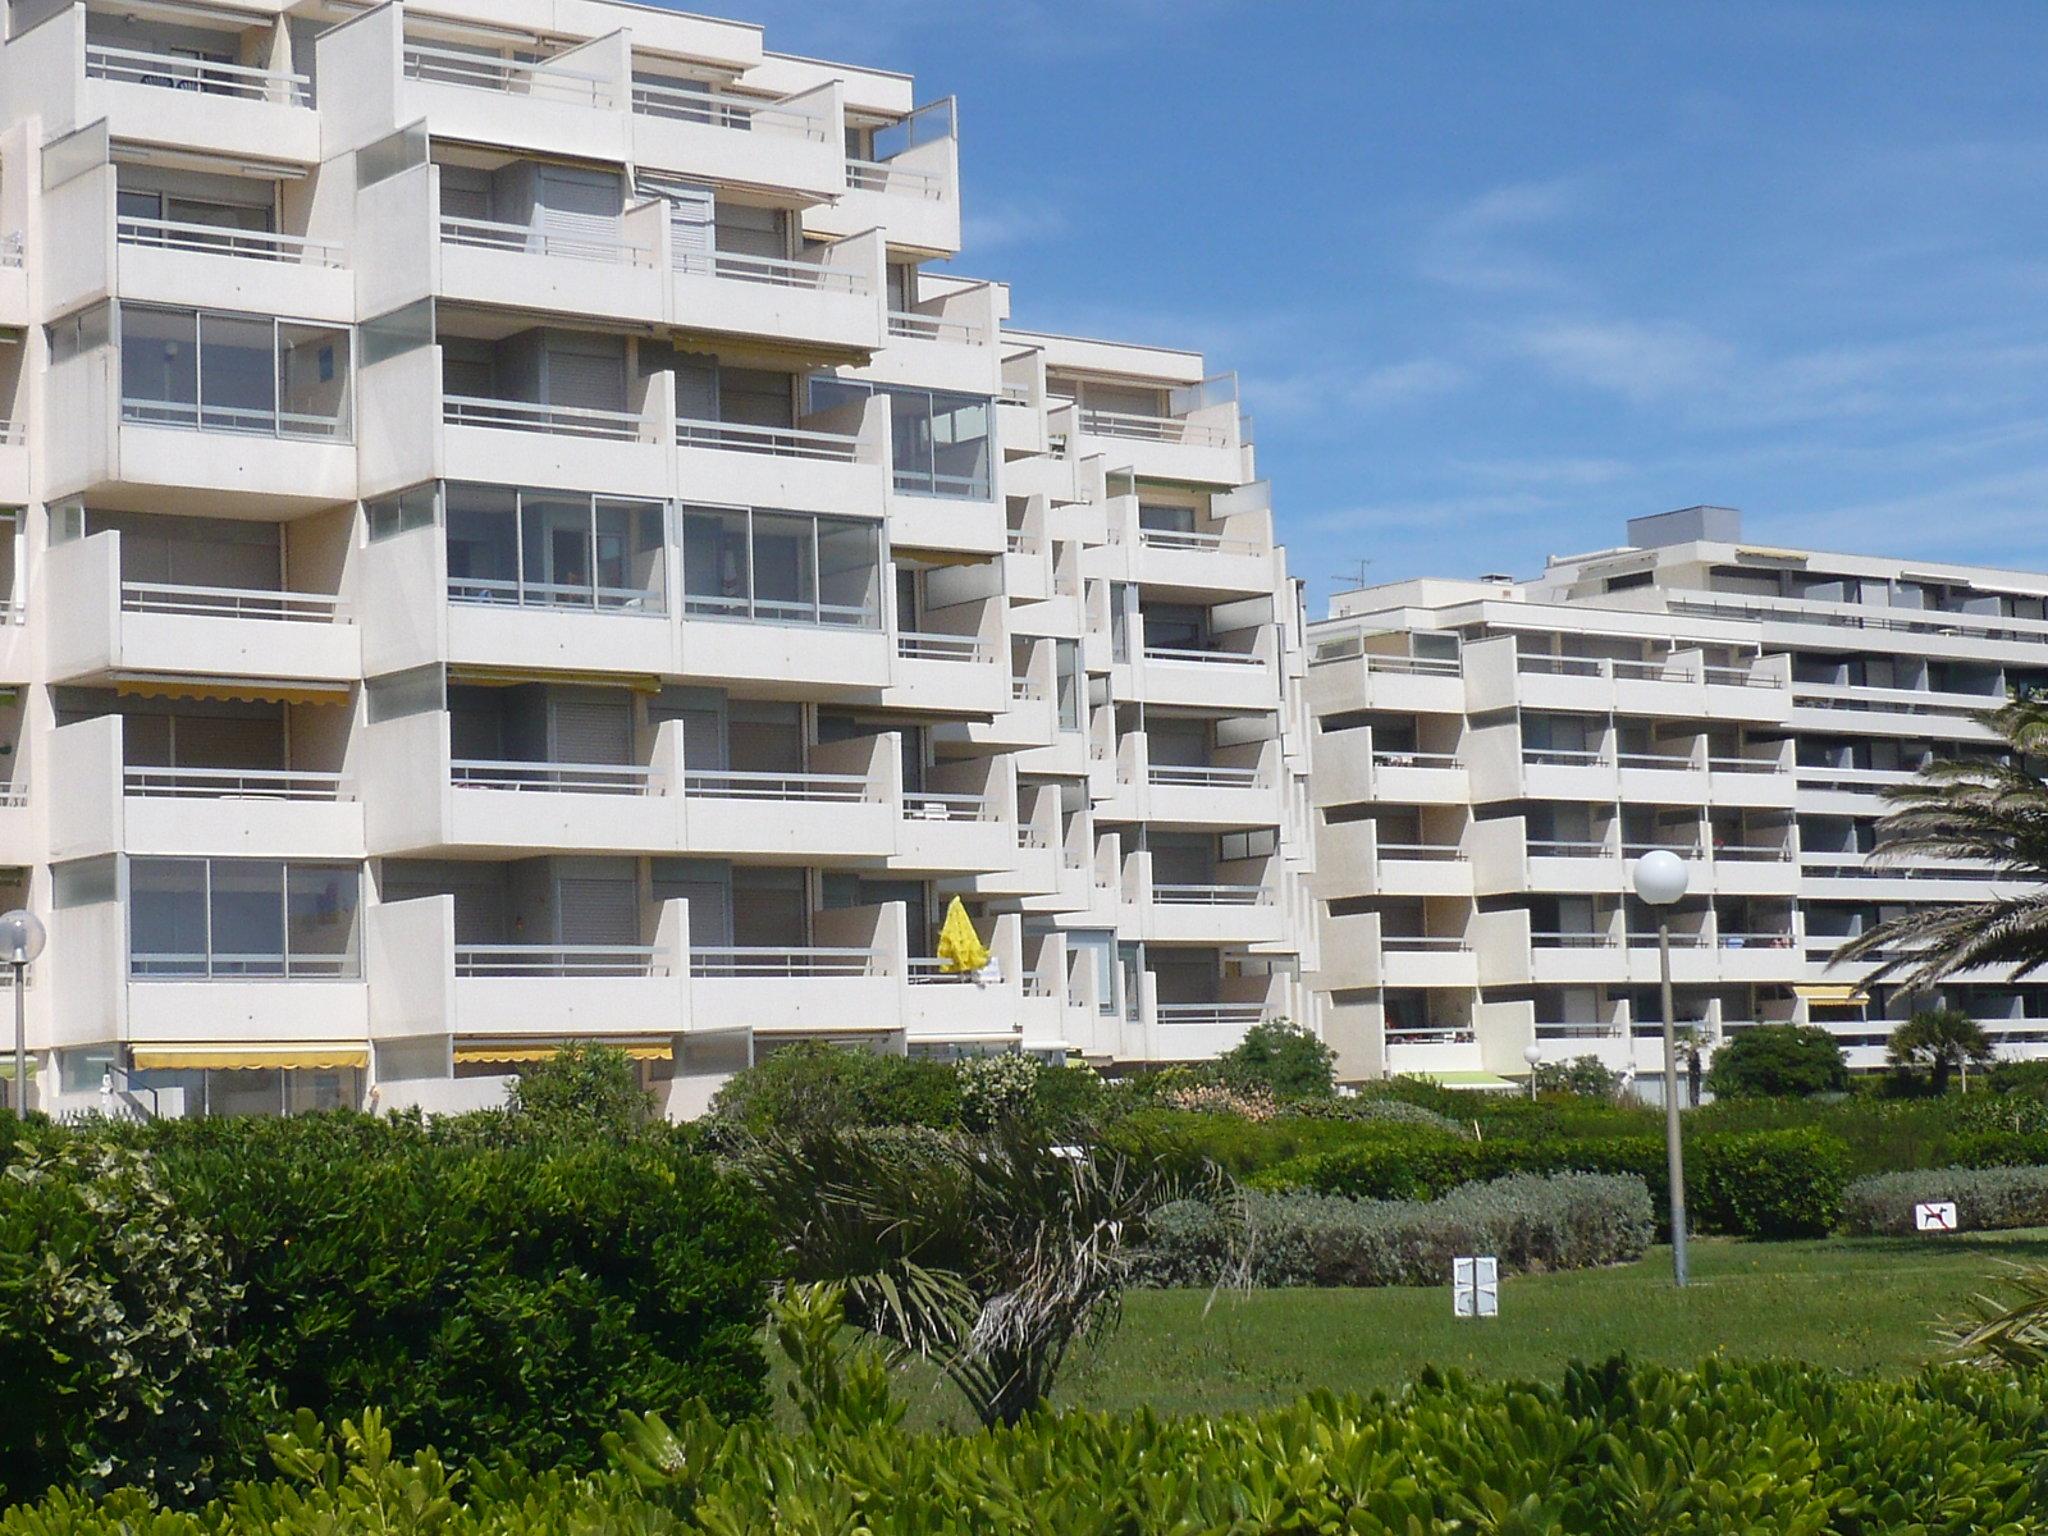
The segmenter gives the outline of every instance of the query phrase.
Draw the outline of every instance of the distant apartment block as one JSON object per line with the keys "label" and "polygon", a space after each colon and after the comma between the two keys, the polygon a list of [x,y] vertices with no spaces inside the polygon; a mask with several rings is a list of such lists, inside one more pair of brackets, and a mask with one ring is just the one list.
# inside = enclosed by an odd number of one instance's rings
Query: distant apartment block
{"label": "distant apartment block", "polygon": [[1645,1075],[1662,1062],[1656,917],[1631,895],[1628,868],[1643,851],[1667,847],[1689,862],[1690,894],[1672,913],[1675,1015],[1704,1050],[1752,1023],[1794,1021],[1830,1028],[1857,1069],[1882,1067],[1889,1030],[1932,1001],[1967,1010],[2008,1057],[2048,1055],[2048,982],[1968,974],[1929,998],[1865,981],[1871,967],[1830,967],[1841,941],[1905,907],[1988,896],[1983,868],[1926,861],[1870,865],[1882,794],[1930,760],[1990,752],[1995,738],[1975,718],[2016,688],[2048,685],[2048,575],[1764,547],[1745,542],[1732,509],[1696,508],[1632,521],[1624,547],[1553,559],[1536,581],[1418,581],[1340,594],[1329,619],[1311,627],[1310,703],[1317,726],[1315,790],[1326,1029],[1354,1073],[1522,1074],[1529,1043],[1555,1061],[1586,1054]]}
{"label": "distant apartment block", "polygon": [[[45,914],[52,937],[26,988],[40,1105],[175,1114],[494,1104],[509,1074],[576,1038],[623,1046],[671,1114],[693,1113],[734,1069],[796,1039],[938,1054],[1018,1049],[1123,1067],[1212,1056],[1265,1017],[1318,1023],[1304,622],[1232,383],[1194,354],[1018,330],[1005,286],[951,275],[962,241],[952,102],[918,103],[905,76],[767,53],[759,28],[629,4],[17,4],[0,61],[0,457],[0,595],[0,902]],[[933,946],[952,897],[963,898],[996,960],[976,979],[945,974]]]}

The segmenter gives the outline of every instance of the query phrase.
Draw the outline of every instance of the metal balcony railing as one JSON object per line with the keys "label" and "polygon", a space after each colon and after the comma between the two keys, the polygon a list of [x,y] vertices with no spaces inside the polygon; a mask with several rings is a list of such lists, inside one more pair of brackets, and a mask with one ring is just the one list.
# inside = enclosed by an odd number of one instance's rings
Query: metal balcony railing
{"label": "metal balcony railing", "polygon": [[514,400],[445,395],[443,399],[443,419],[449,425],[547,433],[556,435],[618,441],[642,441],[648,431],[640,414],[625,411]]}
{"label": "metal balcony railing", "polygon": [[450,602],[479,606],[658,615],[665,613],[665,594],[658,589],[618,587],[579,583],[561,583],[467,576],[449,578],[448,593]]}
{"label": "metal balcony railing", "polygon": [[444,215],[439,220],[440,238],[446,245],[618,265],[651,266],[653,253],[643,246],[627,241],[618,220],[610,221],[608,227],[592,222],[587,227],[571,230]]}
{"label": "metal balcony railing", "polygon": [[1147,765],[1147,781],[1155,786],[1224,789],[1260,788],[1259,770],[1253,768],[1168,765]]}
{"label": "metal balcony railing", "polygon": [[1265,885],[1203,883],[1199,884],[1156,883],[1151,886],[1151,896],[1154,904],[1243,907],[1271,905],[1273,900],[1273,891]]}
{"label": "metal balcony railing", "polygon": [[669,974],[662,949],[645,945],[601,945],[459,944],[454,947],[455,974],[458,978],[573,979],[621,977],[644,978]]}
{"label": "metal balcony railing", "polygon": [[1533,948],[1552,949],[1607,949],[1619,947],[1617,937],[1605,931],[1572,930],[1568,931],[1532,931],[1530,937]]}
{"label": "metal balcony railing", "polygon": [[1606,842],[1586,840],[1529,839],[1526,845],[1528,854],[1533,857],[1564,858],[1604,858],[1614,856],[1614,851]]}
{"label": "metal balcony railing", "polygon": [[988,660],[991,654],[988,646],[978,636],[908,631],[898,633],[897,649],[899,656],[909,659],[970,663]]}
{"label": "metal balcony railing", "polygon": [[681,447],[721,449],[731,451],[838,462],[854,462],[860,442],[857,436],[789,427],[768,427],[737,423],[678,418],[676,425],[678,442]]}
{"label": "metal balcony railing", "polygon": [[616,105],[610,83],[601,77],[542,61],[525,61],[408,41],[402,51],[402,71],[404,79],[599,108],[610,108]]}
{"label": "metal balcony railing", "polygon": [[1373,766],[1381,768],[1457,769],[1465,765],[1458,754],[1392,750],[1376,750],[1370,755]]}
{"label": "metal balcony railing", "polygon": [[344,777],[339,773],[319,771],[225,769],[181,766],[167,767],[130,765],[123,768],[123,792],[131,796],[157,798],[247,799],[331,802],[352,798],[343,792]]}
{"label": "metal balcony railing", "polygon": [[211,402],[160,400],[122,396],[122,420],[140,425],[172,427],[306,440],[333,440],[345,437],[343,416],[256,407],[238,407]]}
{"label": "metal balcony railing", "polygon": [[888,334],[899,338],[943,342],[976,346],[986,345],[988,338],[981,327],[965,322],[917,312],[891,309],[886,315]]}
{"label": "metal balcony railing", "polygon": [[976,794],[905,791],[902,796],[902,815],[905,820],[926,821],[973,822],[994,819],[994,810],[988,796]]}
{"label": "metal balcony railing", "polygon": [[1146,645],[1143,653],[1147,661],[1159,661],[1180,664],[1259,667],[1264,665],[1263,659],[1255,653]]}
{"label": "metal balcony railing", "polygon": [[1191,423],[1180,417],[1158,416],[1083,408],[1078,413],[1080,431],[1091,435],[1128,440],[1174,443],[1190,446],[1225,447],[1230,441],[1228,433],[1216,426]]}
{"label": "metal balcony railing", "polygon": [[122,581],[120,589],[121,611],[142,614],[243,619],[271,622],[334,623],[349,622],[342,600],[333,595],[262,589],[214,587],[148,582]]}
{"label": "metal balcony railing", "polygon": [[307,75],[149,51],[88,43],[85,50],[85,78],[168,88],[297,106],[311,105],[310,79]]}
{"label": "metal balcony railing", "polygon": [[869,781],[865,775],[836,773],[790,773],[724,770],[687,770],[683,777],[685,797],[797,803],[857,803],[875,798]]}
{"label": "metal balcony railing", "polygon": [[1456,845],[1384,842],[1377,845],[1378,856],[1385,860],[1425,862],[1465,862],[1470,857],[1464,850]]}
{"label": "metal balcony railing", "polygon": [[116,238],[120,244],[334,268],[344,266],[342,247],[337,243],[231,227],[144,217],[122,216],[116,220]]}
{"label": "metal balcony railing", "polygon": [[820,114],[775,101],[704,88],[638,81],[632,83],[630,109],[637,114],[739,131],[779,133],[822,142],[826,135],[826,123]]}
{"label": "metal balcony railing", "polygon": [[901,167],[885,162],[848,157],[846,161],[846,183],[849,189],[887,193],[937,200],[944,198],[945,182],[938,174],[918,169]]}
{"label": "metal balcony railing", "polygon": [[626,765],[458,759],[451,761],[451,781],[454,788],[501,791],[617,795],[644,795],[657,792],[650,767]]}
{"label": "metal balcony railing", "polygon": [[1155,1006],[1155,1016],[1159,1024],[1181,1026],[1234,1026],[1250,1028],[1261,1022],[1267,1016],[1264,1004],[1186,1003],[1159,1002]]}
{"label": "metal balcony railing", "polygon": [[877,974],[880,951],[871,948],[835,947],[731,946],[692,947],[690,951],[691,975],[702,978],[778,978],[854,977]]}
{"label": "metal balcony railing", "polygon": [[767,257],[736,253],[695,251],[678,247],[672,251],[672,266],[675,271],[780,287],[826,291],[858,295],[871,291],[871,280],[866,273],[824,265],[820,262]]}

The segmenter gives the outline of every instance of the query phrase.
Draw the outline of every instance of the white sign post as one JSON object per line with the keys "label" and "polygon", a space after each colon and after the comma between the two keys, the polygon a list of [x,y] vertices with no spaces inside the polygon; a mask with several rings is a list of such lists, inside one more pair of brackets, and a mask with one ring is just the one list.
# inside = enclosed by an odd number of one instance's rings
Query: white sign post
{"label": "white sign post", "polygon": [[1916,1230],[1920,1232],[1954,1232],[1958,1230],[1957,1205],[1952,1201],[1931,1201],[1915,1203],[1914,1212]]}
{"label": "white sign post", "polygon": [[1493,1256],[1455,1257],[1453,1268],[1453,1294],[1454,1316],[1458,1318],[1497,1318],[1499,1310],[1498,1261]]}

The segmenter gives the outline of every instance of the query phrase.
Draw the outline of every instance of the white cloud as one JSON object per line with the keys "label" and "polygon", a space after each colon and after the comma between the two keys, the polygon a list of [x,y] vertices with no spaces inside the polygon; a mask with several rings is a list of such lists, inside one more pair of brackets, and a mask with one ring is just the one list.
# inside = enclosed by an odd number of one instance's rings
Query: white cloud
{"label": "white cloud", "polygon": [[1561,380],[1618,394],[1638,405],[1705,390],[1718,391],[1737,358],[1735,347],[1683,322],[1645,322],[1611,319],[1539,322],[1522,328],[1511,340],[1515,349]]}
{"label": "white cloud", "polygon": [[970,206],[962,215],[962,247],[971,259],[986,251],[1052,240],[1067,234],[1068,218],[1064,206],[1048,198],[1028,197],[1007,200],[977,211]]}
{"label": "white cloud", "polygon": [[1423,277],[1449,286],[1493,293],[1554,290],[1566,286],[1561,273],[1514,238],[1563,219],[1583,206],[1583,191],[1575,177],[1504,184],[1483,193],[1438,222],[1424,237],[1416,266]]}

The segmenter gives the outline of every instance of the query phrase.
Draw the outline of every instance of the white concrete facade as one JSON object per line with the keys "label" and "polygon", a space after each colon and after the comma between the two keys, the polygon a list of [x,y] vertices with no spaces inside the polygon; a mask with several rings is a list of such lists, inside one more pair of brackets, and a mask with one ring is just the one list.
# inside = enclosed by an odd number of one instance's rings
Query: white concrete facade
{"label": "white concrete facade", "polygon": [[1932,999],[1864,981],[1869,969],[1829,965],[1841,940],[1902,907],[1988,895],[1981,870],[1924,863],[1868,865],[1883,787],[1906,782],[1925,760],[1986,751],[1993,737],[1975,718],[2015,688],[2048,682],[2048,576],[1746,545],[1731,509],[1699,508],[1632,521],[1627,546],[1553,559],[1536,581],[1416,582],[1339,594],[1331,618],[1311,627],[1310,701],[1318,723],[1316,803],[1327,1031],[1362,1072],[1520,1072],[1530,1042],[1555,1061],[1589,1053],[1641,1075],[1662,1065],[1655,917],[1629,894],[1630,861],[1653,846],[1688,859],[1691,890],[1672,915],[1675,1014],[1707,1049],[1751,1022],[1808,1022],[1836,1032],[1854,1069],[1882,1067],[1889,1030],[1916,1008],[1940,1001],[1977,1017],[2005,1057],[2048,1055],[2048,984],[1962,976]]}
{"label": "white concrete facade", "polygon": [[[604,0],[207,6],[16,4],[0,67],[0,508],[8,509],[0,866],[52,933],[27,989],[40,1104],[178,1112],[493,1104],[516,1066],[576,1037],[630,1048],[674,1115],[696,1112],[727,1074],[781,1041],[821,1037],[887,1050],[1076,1052],[1109,1068],[1214,1055],[1262,1017],[1316,1022],[1303,618],[1232,386],[1189,353],[1016,330],[1005,286],[955,277],[961,202],[952,102],[918,103],[905,76],[767,53],[759,28]],[[931,955],[946,902],[962,896],[997,962],[978,984],[943,976]]]}

